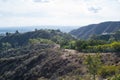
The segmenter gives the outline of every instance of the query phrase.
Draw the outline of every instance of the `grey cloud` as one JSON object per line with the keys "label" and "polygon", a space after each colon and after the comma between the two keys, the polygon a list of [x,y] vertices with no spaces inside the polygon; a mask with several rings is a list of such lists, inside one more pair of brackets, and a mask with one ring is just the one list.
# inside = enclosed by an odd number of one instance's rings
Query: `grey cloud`
{"label": "grey cloud", "polygon": [[98,7],[91,7],[89,8],[88,9],[88,10],[94,13],[98,13],[102,8]]}

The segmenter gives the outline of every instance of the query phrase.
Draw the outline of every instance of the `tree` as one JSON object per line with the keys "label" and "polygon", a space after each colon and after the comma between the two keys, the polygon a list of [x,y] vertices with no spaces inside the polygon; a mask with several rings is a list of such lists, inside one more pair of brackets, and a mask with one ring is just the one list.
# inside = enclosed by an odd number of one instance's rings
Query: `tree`
{"label": "tree", "polygon": [[6,36],[10,36],[11,33],[7,32],[6,31]]}
{"label": "tree", "polygon": [[19,32],[20,31],[16,30],[15,34],[19,34]]}
{"label": "tree", "polygon": [[12,47],[13,46],[9,43],[7,41],[6,43],[2,43],[2,46],[3,50],[7,51],[8,49]]}
{"label": "tree", "polygon": [[29,43],[32,44],[36,44],[41,42],[37,39],[29,39]]}
{"label": "tree", "polygon": [[119,52],[120,50],[120,42],[113,42],[111,45],[115,52]]}
{"label": "tree", "polygon": [[75,49],[75,41],[70,41],[69,44],[69,48],[71,49]]}
{"label": "tree", "polygon": [[36,27],[35,30],[36,31],[38,31]]}
{"label": "tree", "polygon": [[76,50],[81,51],[85,50],[86,49],[88,45],[87,41],[83,40],[78,40],[75,42]]}
{"label": "tree", "polygon": [[87,57],[85,59],[85,63],[87,66],[87,68],[90,74],[93,75],[93,80],[96,80],[96,75],[97,75],[99,70],[102,66],[101,60],[100,59],[100,55],[98,54],[94,55],[87,55]]}

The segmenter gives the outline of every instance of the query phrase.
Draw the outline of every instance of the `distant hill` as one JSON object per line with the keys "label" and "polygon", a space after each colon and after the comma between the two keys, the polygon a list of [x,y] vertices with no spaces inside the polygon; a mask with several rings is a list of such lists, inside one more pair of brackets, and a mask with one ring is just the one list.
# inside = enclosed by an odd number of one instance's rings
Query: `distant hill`
{"label": "distant hill", "polygon": [[38,38],[47,39],[57,43],[59,43],[64,40],[67,41],[73,39],[74,39],[70,34],[64,33],[59,30],[55,30],[45,29],[43,30],[42,28],[41,30],[37,30],[29,32],[21,33],[18,31],[17,31],[14,33],[6,33],[6,36],[1,36],[0,39],[0,45],[1,47],[2,43],[6,43],[6,42],[10,43],[13,47],[19,46],[23,46],[29,43],[29,39],[37,39]]}
{"label": "distant hill", "polygon": [[96,40],[100,40],[113,41],[120,41],[120,30],[116,31],[112,33],[107,34],[95,35],[91,37],[91,39]]}
{"label": "distant hill", "polygon": [[120,21],[111,22],[113,21],[109,22],[105,22],[97,24],[93,24],[86,26],[81,27],[77,29],[71,31],[70,34],[71,34],[77,38],[83,39],[87,39],[94,35],[98,35],[112,33],[116,31],[120,30]]}

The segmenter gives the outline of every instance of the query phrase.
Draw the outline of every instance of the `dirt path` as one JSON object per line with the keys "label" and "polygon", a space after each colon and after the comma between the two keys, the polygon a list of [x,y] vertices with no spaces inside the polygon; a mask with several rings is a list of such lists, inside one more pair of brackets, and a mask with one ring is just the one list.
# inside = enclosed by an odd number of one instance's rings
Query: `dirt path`
{"label": "dirt path", "polygon": [[[77,50],[69,49],[64,49],[63,51],[63,55],[61,56],[64,60],[65,59],[71,56],[79,56],[92,55],[97,54],[95,53],[86,53],[78,52]],[[108,56],[112,54],[110,53],[100,53],[101,55],[106,56],[107,55]]]}
{"label": "dirt path", "polygon": [[75,50],[71,49],[64,49],[63,51],[63,55],[61,57],[64,59],[70,59],[70,58],[75,56],[84,55],[84,53],[81,53]]}

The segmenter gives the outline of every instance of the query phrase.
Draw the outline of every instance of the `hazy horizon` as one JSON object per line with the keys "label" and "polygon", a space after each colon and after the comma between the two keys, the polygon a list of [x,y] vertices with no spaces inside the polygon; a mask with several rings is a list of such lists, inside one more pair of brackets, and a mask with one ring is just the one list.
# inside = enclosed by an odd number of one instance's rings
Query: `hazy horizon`
{"label": "hazy horizon", "polygon": [[[96,24],[104,23],[105,22],[101,22],[97,23],[93,23],[81,26],[66,26],[60,25],[62,26],[58,25],[54,26],[56,25],[46,25],[32,26],[11,26],[7,27],[9,26],[5,27],[0,27],[0,33],[13,32],[13,33],[17,30],[20,32],[25,32],[34,31],[36,29],[40,30],[41,29],[52,29],[57,30],[58,29],[62,31],[63,32],[69,32],[75,29],[77,29],[81,27],[84,27],[89,25]],[[105,21],[108,22],[120,22],[120,21]]]}
{"label": "hazy horizon", "polygon": [[23,26],[11,27],[13,26],[9,27],[0,27],[0,33],[13,32],[15,32],[17,30],[20,32],[25,32],[34,31],[36,29],[40,30],[41,29],[52,29],[57,30],[58,29],[62,31],[63,32],[70,32],[71,30],[79,28],[81,26],[74,26],[76,27],[68,26],[52,26],[48,25],[50,26],[46,25],[47,26],[43,25],[45,26]]}

